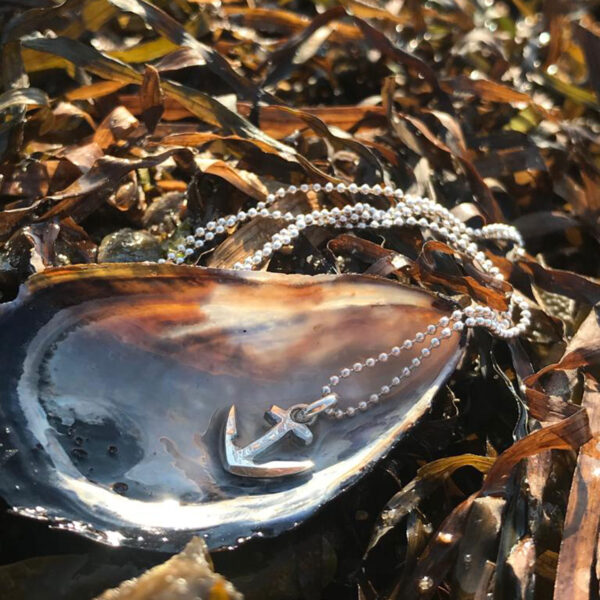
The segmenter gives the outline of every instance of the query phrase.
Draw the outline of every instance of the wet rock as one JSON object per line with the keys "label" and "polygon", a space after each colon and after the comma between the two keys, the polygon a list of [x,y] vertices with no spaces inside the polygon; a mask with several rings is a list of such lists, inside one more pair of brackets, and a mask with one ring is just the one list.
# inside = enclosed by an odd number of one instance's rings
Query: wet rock
{"label": "wet rock", "polygon": [[18,233],[6,243],[0,251],[0,302],[4,302],[15,297],[20,284],[24,282],[26,278],[34,272],[34,268],[30,265],[31,248],[31,244],[22,233]]}
{"label": "wet rock", "polygon": [[181,222],[181,215],[185,206],[185,194],[178,192],[169,192],[154,200],[145,211],[142,220],[143,226],[151,231],[169,234],[172,233]]}
{"label": "wet rock", "polygon": [[[91,553],[86,553],[37,557],[0,566],[0,587],[2,600],[77,600],[87,600],[105,589],[140,573],[138,565],[118,552],[117,557],[108,557],[101,548]],[[116,551],[111,546],[110,551]]]}
{"label": "wet rock", "polygon": [[146,231],[140,230],[133,230],[127,228],[108,235],[102,240],[98,252],[98,262],[138,262],[149,261],[156,262],[162,255],[162,251],[159,243],[156,238]]}
{"label": "wet rock", "polygon": [[181,553],[173,557],[163,564],[151,569],[141,576],[124,582],[117,588],[106,591],[95,600],[171,600],[176,598],[180,600],[207,600],[211,599],[230,600],[241,600],[242,596],[226,578],[213,572],[211,561],[205,545],[201,538],[196,537],[192,539]]}

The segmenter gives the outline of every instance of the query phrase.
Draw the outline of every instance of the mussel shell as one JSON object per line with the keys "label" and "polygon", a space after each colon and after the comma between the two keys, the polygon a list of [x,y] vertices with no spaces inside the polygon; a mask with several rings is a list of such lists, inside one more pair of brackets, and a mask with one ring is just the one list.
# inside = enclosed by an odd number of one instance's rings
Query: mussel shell
{"label": "mussel shell", "polygon": [[[269,429],[263,413],[273,404],[285,408],[317,399],[332,373],[393,346],[451,311],[452,306],[430,294],[383,279],[352,275],[310,277],[158,265],[136,264],[86,266],[51,270],[30,279],[16,300],[0,307],[1,420],[0,455],[3,460],[0,494],[19,513],[39,518],[107,543],[178,550],[195,534],[202,534],[211,549],[232,545],[253,536],[272,535],[295,526],[353,483],[387,453],[392,446],[426,412],[438,387],[453,371],[462,353],[463,337],[457,334],[444,341],[394,395],[372,410],[344,420],[320,419],[313,427],[315,442],[303,447],[286,438],[268,451],[259,460],[311,458],[316,468],[309,474],[272,480],[240,478],[223,469],[223,427],[231,404],[237,406],[239,445],[245,445]],[[342,406],[355,405],[398,373],[417,352],[418,348],[344,381],[340,388]]]}

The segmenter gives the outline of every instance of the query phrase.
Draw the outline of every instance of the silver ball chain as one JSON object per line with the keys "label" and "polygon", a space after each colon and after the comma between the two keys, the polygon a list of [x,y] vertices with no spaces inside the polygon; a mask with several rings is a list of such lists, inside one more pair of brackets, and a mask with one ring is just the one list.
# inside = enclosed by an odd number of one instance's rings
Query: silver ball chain
{"label": "silver ball chain", "polygon": [[[425,197],[407,194],[388,185],[316,184],[282,187],[252,208],[211,221],[185,238],[185,242],[167,254],[167,259],[160,259],[159,263],[170,262],[181,265],[189,257],[219,236],[228,234],[233,227],[259,216],[288,222],[261,249],[234,265],[234,270],[251,270],[263,264],[273,253],[291,244],[304,228],[314,225],[328,226],[338,229],[386,229],[396,226],[418,227],[430,231],[450,246],[471,258],[482,271],[499,281],[504,280],[500,270],[488,259],[478,245],[478,241],[489,240],[507,241],[513,243],[512,254],[517,257],[524,254],[523,240],[518,230],[510,225],[495,223],[478,228],[468,227],[443,206]],[[339,419],[350,417],[374,407],[420,367],[444,341],[462,332],[464,328],[482,327],[499,337],[506,339],[517,337],[527,330],[531,317],[526,298],[512,292],[507,311],[498,311],[474,302],[464,309],[454,311],[450,317],[445,316],[388,351],[346,367],[330,377],[328,382],[322,389],[322,397],[304,408],[304,414],[298,413],[299,420],[324,412],[327,416]],[[344,379],[374,366],[397,358],[420,347],[420,349],[390,382],[356,405],[342,409],[336,408],[337,396],[332,390]],[[366,202],[347,204],[342,208],[322,209],[298,215],[271,209],[271,205],[277,200],[296,193],[321,192],[329,193],[335,191],[342,193],[383,196],[396,202],[386,210],[378,209]],[[513,311],[519,309],[518,322],[513,319]],[[323,403],[324,397],[331,400]]]}

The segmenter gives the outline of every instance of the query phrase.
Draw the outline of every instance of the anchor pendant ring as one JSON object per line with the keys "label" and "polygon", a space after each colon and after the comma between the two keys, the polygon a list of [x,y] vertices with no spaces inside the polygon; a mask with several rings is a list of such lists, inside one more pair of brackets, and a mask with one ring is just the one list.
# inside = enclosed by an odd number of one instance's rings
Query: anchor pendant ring
{"label": "anchor pendant ring", "polygon": [[336,393],[331,393],[307,405],[298,405],[290,409],[291,412],[295,410],[294,417],[298,422],[312,424],[320,414],[337,403],[338,397]]}

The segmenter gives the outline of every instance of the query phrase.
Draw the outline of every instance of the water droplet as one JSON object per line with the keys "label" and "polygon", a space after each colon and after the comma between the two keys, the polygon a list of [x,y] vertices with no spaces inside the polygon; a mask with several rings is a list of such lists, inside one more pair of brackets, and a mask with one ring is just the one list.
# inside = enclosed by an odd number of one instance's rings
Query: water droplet
{"label": "water droplet", "polygon": [[189,593],[189,588],[187,582],[184,578],[178,578],[175,583],[175,591],[179,594],[183,595]]}
{"label": "water droplet", "polygon": [[472,563],[472,555],[467,553],[463,557],[463,561],[465,569],[469,569]]}
{"label": "water droplet", "polygon": [[448,544],[452,542],[453,540],[453,534],[446,532],[439,532],[437,536],[440,542]]}
{"label": "water droplet", "polygon": [[429,591],[433,588],[434,584],[434,583],[431,577],[427,576],[425,576],[420,579],[418,583],[418,588],[420,592],[425,592]]}

